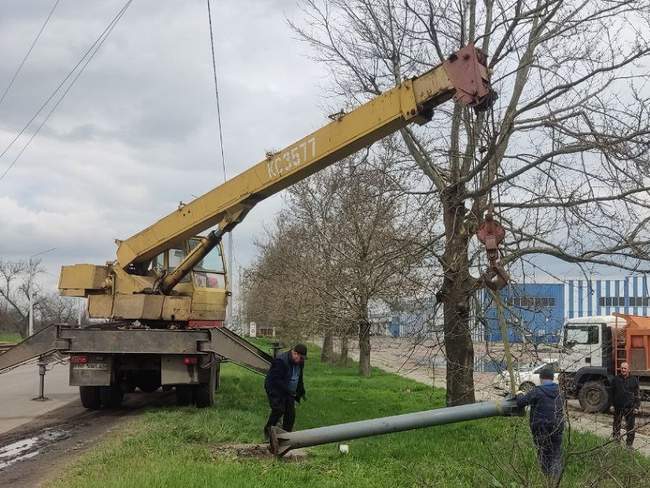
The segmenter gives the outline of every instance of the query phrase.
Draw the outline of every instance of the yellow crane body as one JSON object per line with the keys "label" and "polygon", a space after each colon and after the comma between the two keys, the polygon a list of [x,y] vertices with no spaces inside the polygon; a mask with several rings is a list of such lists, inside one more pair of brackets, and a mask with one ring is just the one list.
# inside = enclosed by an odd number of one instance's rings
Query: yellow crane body
{"label": "yellow crane body", "polygon": [[[423,74],[408,80],[351,111],[334,117],[330,123],[274,154],[269,154],[259,163],[176,210],[135,235],[118,243],[116,260],[103,266],[84,264],[62,267],[59,286],[61,293],[68,296],[87,297],[90,317],[140,320],[194,326],[211,325],[224,319],[227,300],[227,283],[220,242],[221,235],[235,227],[258,202],[398,130],[412,123],[422,124],[430,120],[433,108],[453,97],[459,103],[479,109],[487,108],[495,98],[490,86],[485,56],[472,45],[461,49],[444,62]],[[217,269],[199,268],[215,249],[221,262]],[[223,277],[204,287],[196,274],[217,274]],[[219,231],[211,239],[195,236],[215,226]]]}

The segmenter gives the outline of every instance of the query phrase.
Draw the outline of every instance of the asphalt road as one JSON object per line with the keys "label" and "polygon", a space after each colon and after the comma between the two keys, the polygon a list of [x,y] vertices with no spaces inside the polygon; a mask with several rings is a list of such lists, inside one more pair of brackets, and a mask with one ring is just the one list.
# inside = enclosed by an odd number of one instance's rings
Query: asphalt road
{"label": "asphalt road", "polygon": [[[99,440],[117,430],[121,432],[124,422],[137,416],[149,408],[157,408],[175,404],[175,392],[131,393],[126,395],[122,407],[118,409],[93,411],[83,408],[78,397],[77,388],[67,387],[67,368],[62,365],[56,367],[50,386],[46,388],[46,395],[53,399],[46,402],[32,402],[34,380],[30,379],[34,367],[21,367],[25,372],[14,370],[10,381],[0,375],[0,417],[3,428],[20,423],[17,427],[0,432],[0,487],[23,488],[35,488],[57,477],[76,461],[80,454],[96,445]],[[18,392],[14,397],[7,396],[8,391]],[[3,382],[9,386],[4,390]]]}
{"label": "asphalt road", "polygon": [[45,379],[45,396],[49,400],[41,401],[32,400],[39,394],[39,381],[38,366],[33,363],[24,365],[4,373],[0,374],[0,434],[4,433],[22,425],[31,422],[38,417],[65,405],[78,398],[78,387],[72,387],[68,385],[68,363],[49,364]]}

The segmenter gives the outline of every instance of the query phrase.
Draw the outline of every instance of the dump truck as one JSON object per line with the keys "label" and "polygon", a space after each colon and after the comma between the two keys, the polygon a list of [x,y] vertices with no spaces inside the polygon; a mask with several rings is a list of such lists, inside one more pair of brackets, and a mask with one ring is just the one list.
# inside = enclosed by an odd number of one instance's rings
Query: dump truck
{"label": "dump truck", "polygon": [[348,113],[336,114],[330,123],[277,152],[267,154],[261,162],[174,211],[132,237],[117,242],[116,258],[104,265],[78,264],[62,267],[59,283],[60,293],[65,296],[86,298],[89,318],[105,322],[83,327],[55,324],[35,334],[0,356],[0,371],[30,359],[57,351],[70,355],[70,385],[79,386],[82,404],[89,409],[117,407],[125,393],[134,389],[153,391],[160,387],[175,389],[179,404],[213,405],[221,362],[229,360],[262,373],[267,370],[271,357],[223,326],[229,293],[221,243],[222,237],[238,225],[256,204],[293,184],[410,124],[423,124],[431,120],[434,108],[450,99],[479,111],[489,108],[496,98],[489,81],[486,56],[471,44],[450,55],[443,63],[379,95]]}
{"label": "dump truck", "polygon": [[583,410],[587,412],[603,412],[608,410],[612,404],[611,391],[612,380],[620,371],[621,364],[626,361],[630,367],[630,374],[639,376],[640,382],[640,391],[642,400],[650,400],[650,317],[637,316],[619,313],[607,316],[594,316],[569,319],[564,325],[561,338],[561,345],[563,352],[559,361],[559,382],[567,395],[578,399]]}

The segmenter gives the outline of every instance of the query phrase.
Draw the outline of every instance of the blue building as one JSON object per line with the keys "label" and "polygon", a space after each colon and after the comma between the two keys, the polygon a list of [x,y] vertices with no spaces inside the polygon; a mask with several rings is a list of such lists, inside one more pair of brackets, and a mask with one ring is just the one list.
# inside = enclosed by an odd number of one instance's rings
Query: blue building
{"label": "blue building", "polygon": [[[508,331],[509,341],[514,342],[520,342],[525,339],[530,341],[550,343],[557,342],[559,332],[565,319],[564,298],[564,285],[560,283],[527,283],[525,284],[513,284],[500,291],[501,299],[504,306],[503,315]],[[477,317],[478,323],[483,322],[483,336],[489,341],[502,341],[502,336],[498,313],[491,294],[484,292],[482,301],[485,318]]]}
{"label": "blue building", "polygon": [[[510,342],[557,343],[563,324],[567,319],[595,315],[608,315],[616,312],[644,316],[650,315],[650,280],[648,275],[632,275],[620,277],[582,277],[561,282],[511,284],[499,292],[504,306],[503,314]],[[398,337],[430,336],[441,330],[443,321],[442,307],[437,307],[434,296],[415,300],[405,300],[397,304],[377,303],[370,318],[373,325],[373,333]],[[472,341],[477,342],[487,341],[498,342],[503,339],[496,309],[489,291],[481,290],[477,296],[478,307],[472,311],[473,319]]]}
{"label": "blue building", "polygon": [[421,337],[431,335],[438,321],[436,315],[437,311],[435,297],[422,297],[417,299],[401,300],[400,302],[389,305],[384,302],[373,302],[369,317],[372,324],[372,333],[378,335],[386,335],[394,337]]}
{"label": "blue building", "polygon": [[[508,331],[509,340],[516,343],[525,340],[540,343],[554,343],[558,341],[562,325],[566,319],[596,315],[608,315],[615,312],[629,314],[647,316],[650,311],[650,298],[648,275],[633,275],[624,277],[610,278],[597,277],[565,280],[565,282],[512,284],[500,291],[500,295],[505,306],[503,312]],[[482,290],[479,300],[482,305],[483,315],[476,316],[476,328],[475,339],[482,338],[489,341],[502,341],[502,336],[496,308],[491,295]]]}
{"label": "blue building", "polygon": [[390,321],[388,327],[388,334],[394,337],[422,337],[430,335],[435,327],[436,321],[436,302],[435,297],[425,297],[418,300],[404,300],[398,304],[398,306],[392,310]]}
{"label": "blue building", "polygon": [[620,278],[604,279],[583,279],[567,280],[565,287],[565,301],[567,305],[567,318],[571,318],[594,315],[608,315],[615,312],[636,315],[647,316],[650,309],[649,279],[647,275],[634,275]]}

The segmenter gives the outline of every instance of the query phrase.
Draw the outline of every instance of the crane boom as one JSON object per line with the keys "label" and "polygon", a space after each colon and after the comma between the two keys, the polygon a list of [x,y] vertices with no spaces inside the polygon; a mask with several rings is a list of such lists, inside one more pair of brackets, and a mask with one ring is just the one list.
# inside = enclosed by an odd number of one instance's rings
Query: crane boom
{"label": "crane boom", "polygon": [[[423,124],[431,119],[434,108],[453,97],[459,103],[480,110],[487,109],[496,97],[490,86],[485,55],[469,44],[429,71],[406,81],[346,114],[333,115],[332,122],[274,154],[268,154],[263,161],[178,209],[132,237],[118,243],[117,259],[104,265],[78,264],[62,267],[58,288],[63,296],[87,297],[89,317],[110,320],[82,328],[54,324],[3,354],[0,360],[0,371],[33,357],[59,351],[71,354],[70,382],[79,386],[82,405],[92,409],[119,405],[124,391],[137,387],[144,391],[152,391],[163,385],[176,388],[178,402],[185,404],[192,399],[199,406],[212,406],[221,361],[232,360],[260,372],[266,371],[271,358],[244,339],[223,327],[229,294],[221,244],[222,236],[233,229],[258,202],[394,132],[412,123]],[[277,444],[287,441],[287,446],[276,449],[278,454],[301,443],[276,435]],[[490,250],[494,251],[495,232],[493,226],[483,233],[483,240],[491,242]],[[205,237],[196,235],[213,228]],[[368,435],[358,431],[353,437]],[[324,439],[312,439],[316,444]]]}
{"label": "crane boom", "polygon": [[131,264],[148,261],[175,241],[186,239],[216,225],[226,232],[236,225],[256,203],[276,193],[413,122],[424,123],[429,119],[432,108],[453,97],[464,105],[482,107],[491,96],[485,57],[470,44],[436,67],[384,93],[274,154],[270,154],[263,161],[178,209],[142,231],[119,244],[117,259],[119,266],[125,269]]}
{"label": "crane boom", "polygon": [[[407,80],[346,114],[334,115],[332,122],[274,154],[270,154],[261,162],[187,204],[181,204],[179,208],[137,234],[118,243],[117,260],[104,265],[80,264],[62,267],[59,287],[61,294],[69,296],[88,297],[89,317],[139,321],[153,327],[213,327],[221,325],[225,315],[228,293],[224,266],[215,263],[223,258],[219,254],[221,237],[238,224],[257,203],[366,146],[412,123],[422,124],[431,119],[434,108],[453,97],[459,103],[481,110],[490,106],[496,96],[490,86],[485,55],[469,44],[452,55],[442,63],[423,74]],[[200,233],[215,227],[206,237],[195,237]]]}

